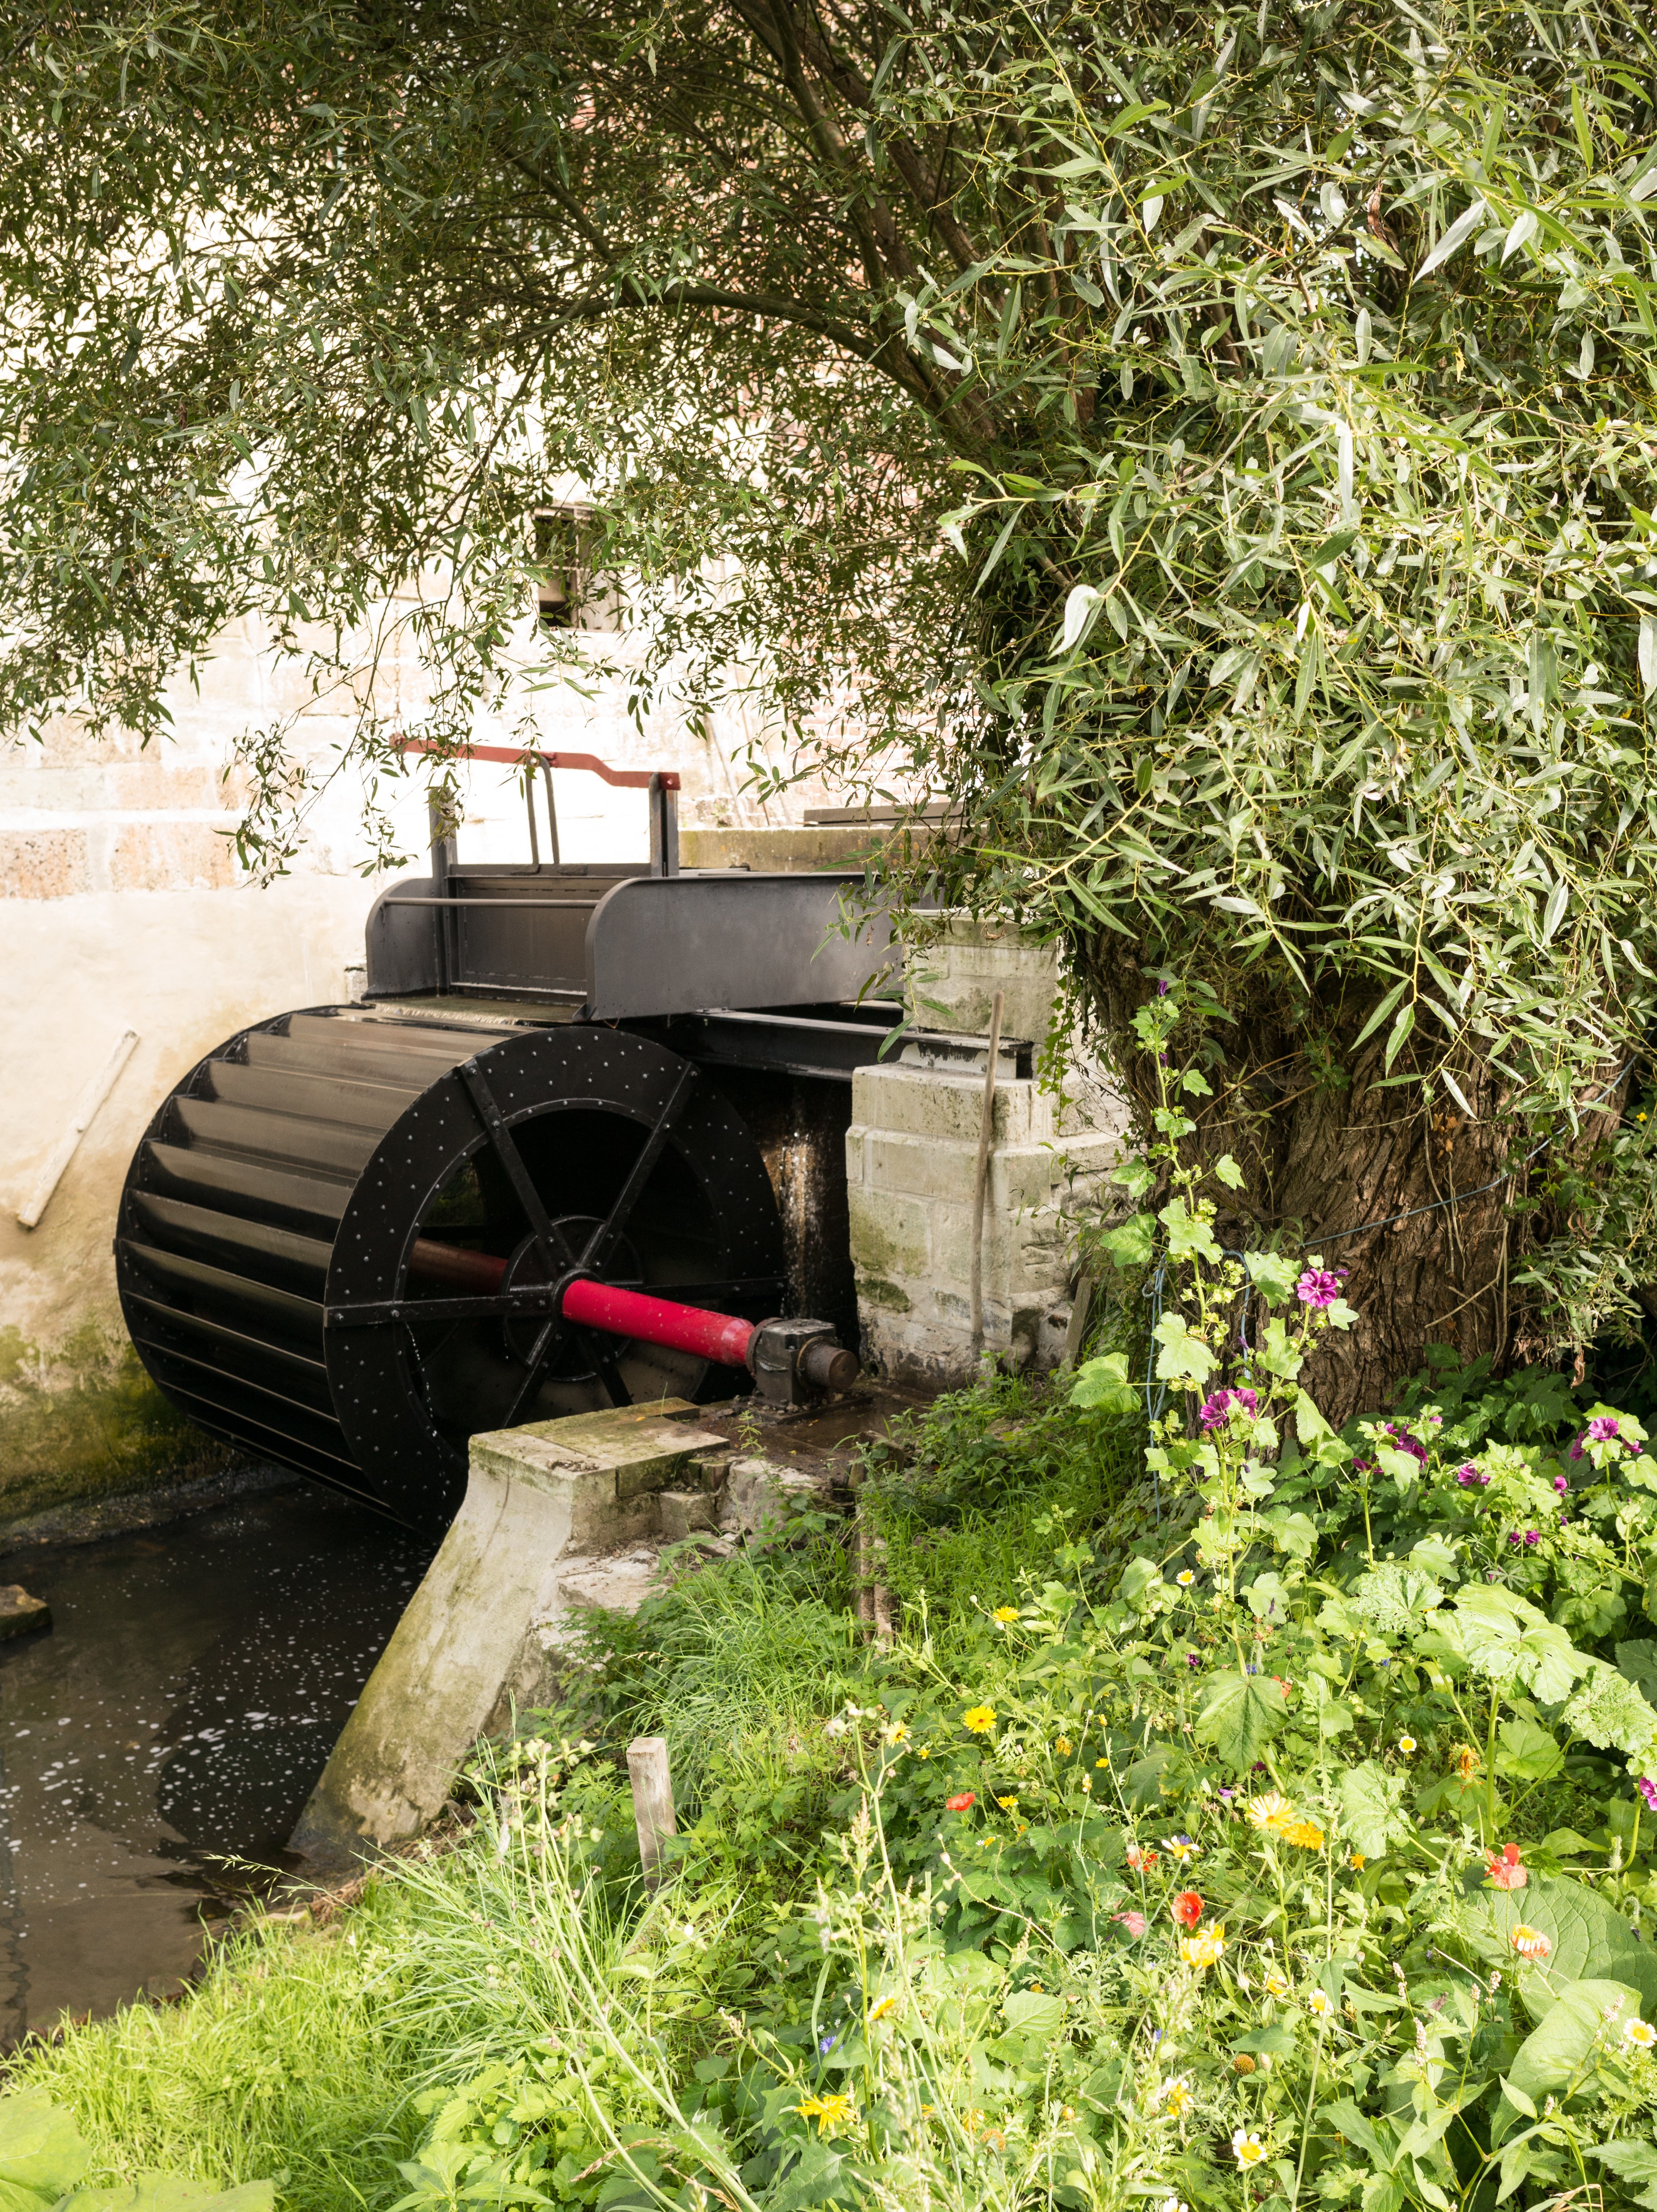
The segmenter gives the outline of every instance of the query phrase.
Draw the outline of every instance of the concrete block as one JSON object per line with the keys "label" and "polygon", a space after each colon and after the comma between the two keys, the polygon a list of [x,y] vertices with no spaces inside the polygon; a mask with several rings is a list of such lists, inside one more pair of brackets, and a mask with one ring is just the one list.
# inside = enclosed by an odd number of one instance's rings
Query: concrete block
{"label": "concrete block", "polygon": [[849,1193],[850,1253],[857,1267],[882,1277],[927,1274],[931,1263],[931,1209],[926,1203],[912,1198],[864,1188],[853,1189]]}
{"label": "concrete block", "polygon": [[472,1439],[468,1488],[460,1511],[349,1718],[295,1832],[294,1849],[329,1862],[412,1836],[440,1809],[459,1764],[521,1675],[529,1632],[553,1621],[581,1596],[565,1586],[594,1555],[656,1532],[659,1492],[697,1455],[723,1441],[673,1418],[694,1409],[671,1399],[655,1407],[623,1408],[481,1435]]}
{"label": "concrete block", "polygon": [[977,1162],[976,1143],[871,1129],[866,1133],[867,1188],[880,1194],[905,1194],[925,1199],[968,1205],[975,1185]]}
{"label": "concrete block", "polygon": [[965,915],[945,917],[938,940],[914,953],[909,989],[911,1022],[918,1028],[953,1029],[985,1035],[990,1028],[994,993],[1000,988],[1003,996],[1002,1034],[1043,1042],[1051,1026],[1058,994],[1057,947],[1012,924],[984,921]]}
{"label": "concrete block", "polygon": [[729,1534],[741,1534],[764,1540],[782,1534],[793,1513],[806,1507],[832,1505],[832,1486],[827,1477],[782,1465],[758,1456],[747,1456],[733,1461],[720,1524]]}
{"label": "concrete block", "polygon": [[663,1490],[659,1496],[659,1524],[661,1539],[669,1543],[685,1540],[694,1530],[712,1530],[717,1524],[717,1499],[706,1490]]}
{"label": "concrete block", "polygon": [[[853,1126],[977,1145],[981,1125],[983,1079],[899,1066],[857,1069],[853,1078]],[[1053,1135],[1053,1098],[1030,1079],[998,1083],[994,1102],[992,1141],[997,1143],[1039,1142]]]}

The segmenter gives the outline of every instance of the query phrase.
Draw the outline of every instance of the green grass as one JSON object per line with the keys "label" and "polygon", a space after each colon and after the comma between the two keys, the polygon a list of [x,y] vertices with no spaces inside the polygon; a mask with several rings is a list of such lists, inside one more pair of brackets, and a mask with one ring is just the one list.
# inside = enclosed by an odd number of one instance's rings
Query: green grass
{"label": "green grass", "polygon": [[73,2111],[96,2159],[88,2181],[115,2182],[147,2169],[223,2184],[285,2175],[279,2198],[286,2212],[330,2212],[394,2201],[395,2160],[406,2154],[425,2124],[409,2105],[410,2081],[422,2058],[398,2009],[418,1970],[411,1917],[388,1899],[329,1929],[298,1936],[281,1929],[232,1938],[200,1988],[180,2006],[132,2005],[107,2021],[70,2029],[56,2045],[31,2045],[7,2067],[6,2088],[39,2087]]}

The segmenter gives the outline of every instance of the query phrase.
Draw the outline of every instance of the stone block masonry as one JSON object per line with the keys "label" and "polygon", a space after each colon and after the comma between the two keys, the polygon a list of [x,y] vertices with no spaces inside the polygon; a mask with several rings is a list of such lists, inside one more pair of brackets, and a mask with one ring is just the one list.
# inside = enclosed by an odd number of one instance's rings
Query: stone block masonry
{"label": "stone block masonry", "polygon": [[[846,1140],[851,1237],[866,1363],[894,1382],[948,1388],[969,1379],[972,1365],[969,1293],[983,1075],[895,1064],[858,1071],[853,1080],[853,1120]],[[984,1348],[1039,1366],[1057,1362],[1068,1320],[1072,1209],[1091,1201],[1119,1151],[1121,1117],[1111,1115],[1106,1127],[1082,1127],[1075,1103],[1026,1078],[998,1079],[983,1225]]]}

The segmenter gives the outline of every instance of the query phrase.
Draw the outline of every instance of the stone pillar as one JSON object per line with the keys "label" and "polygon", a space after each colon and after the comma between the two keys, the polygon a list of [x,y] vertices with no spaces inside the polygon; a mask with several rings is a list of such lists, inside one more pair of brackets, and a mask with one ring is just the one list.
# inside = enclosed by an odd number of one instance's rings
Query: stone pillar
{"label": "stone pillar", "polygon": [[974,1218],[974,1182],[989,1024],[995,991],[1002,992],[1004,1054],[998,1072],[983,1230],[984,1349],[1041,1368],[1062,1357],[1069,1319],[1073,1211],[1091,1204],[1118,1153],[1127,1115],[1097,1071],[1082,1064],[1062,1096],[1041,1087],[1032,1072],[1053,1024],[1059,988],[1057,948],[1013,925],[948,915],[935,941],[914,952],[906,993],[913,1036],[897,1061],[856,1073],[847,1154],[851,1244],[866,1362],[890,1379],[934,1388],[959,1386],[973,1373],[969,1297]]}
{"label": "stone pillar", "polygon": [[292,1848],[327,1865],[413,1836],[440,1810],[462,1759],[510,1697],[526,1666],[537,1674],[544,1654],[535,1634],[595,1595],[582,1586],[594,1581],[598,1555],[659,1534],[661,1493],[679,1477],[693,1477],[696,1455],[724,1449],[724,1439],[690,1425],[696,1410],[684,1401],[671,1400],[477,1435],[471,1440],[469,1486],[460,1510],[351,1713],[295,1829]]}
{"label": "stone pillar", "polygon": [[[984,1079],[982,1044],[976,1070],[959,1072],[905,1063],[858,1070],[854,1079],[854,1118],[847,1139],[850,1226],[866,1361],[890,1379],[933,1387],[958,1386],[972,1374],[969,1302],[975,1170]],[[1066,1210],[1089,1200],[1119,1151],[1118,1130],[1076,1127],[1066,1103],[1028,1078],[998,1078],[984,1210],[983,1285],[985,1349],[1041,1366],[1055,1364],[1064,1349],[1072,1238]]]}

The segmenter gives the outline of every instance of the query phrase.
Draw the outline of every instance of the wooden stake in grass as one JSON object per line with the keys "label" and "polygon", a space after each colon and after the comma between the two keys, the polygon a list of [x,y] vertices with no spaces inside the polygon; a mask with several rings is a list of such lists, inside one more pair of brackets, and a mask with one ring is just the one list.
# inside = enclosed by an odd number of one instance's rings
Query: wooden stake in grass
{"label": "wooden stake in grass", "polygon": [[634,1807],[637,1832],[646,1887],[655,1891],[667,1878],[662,1863],[662,1841],[676,1833],[675,1815],[667,1739],[658,1736],[636,1738],[628,1747],[627,1759]]}
{"label": "wooden stake in grass", "polygon": [[993,998],[981,1116],[981,1126],[975,1166],[970,1281],[970,1304],[972,1353],[976,1361],[982,1353],[984,1343],[983,1277],[984,1216],[990,1152],[993,1131],[996,1077],[1003,1011],[1003,992],[997,989]]}

